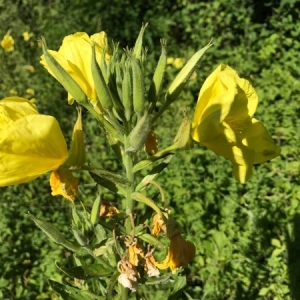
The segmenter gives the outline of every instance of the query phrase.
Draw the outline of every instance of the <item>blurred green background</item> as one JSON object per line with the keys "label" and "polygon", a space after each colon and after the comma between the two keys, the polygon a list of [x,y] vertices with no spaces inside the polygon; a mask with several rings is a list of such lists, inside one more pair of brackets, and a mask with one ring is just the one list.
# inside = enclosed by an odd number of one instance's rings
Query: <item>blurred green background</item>
{"label": "blurred green background", "polygon": [[[9,30],[15,41],[15,48],[13,52],[0,51],[0,98],[14,94],[35,99],[40,112],[53,115],[59,120],[67,139],[70,138],[76,115],[75,109],[67,104],[65,91],[44,69],[38,62],[42,51],[38,46],[38,37],[45,36],[49,49],[58,49],[64,36],[81,30],[91,34],[103,30],[123,48],[127,45],[132,47],[143,22],[149,22],[144,42],[148,48],[149,70],[153,70],[160,53],[160,38],[168,38],[168,57],[187,59],[197,50],[203,47],[213,38],[214,46],[209,49],[179,101],[173,104],[155,128],[161,150],[172,141],[182,120],[182,109],[189,106],[191,117],[202,82],[220,63],[225,63],[236,69],[240,76],[249,79],[259,95],[260,103],[255,117],[263,122],[275,140],[282,148],[281,156],[255,168],[250,182],[242,186],[233,180],[231,163],[198,145],[191,151],[178,153],[157,180],[166,190],[167,200],[175,217],[184,227],[185,237],[195,243],[197,250],[196,258],[186,271],[187,285],[177,299],[300,299],[300,196],[299,157],[300,109],[299,100],[300,0],[268,0],[264,1],[246,0],[177,1],[155,0],[150,1],[84,0],[63,1],[55,0],[20,0],[16,1],[0,0],[0,38]],[[72,264],[71,254],[50,241],[27,216],[27,212],[52,222],[67,235],[70,231],[70,204],[58,197],[51,197],[48,181],[48,174],[30,183],[0,189],[0,299],[60,299],[47,284],[47,279],[62,280],[62,275],[53,264],[55,260],[64,260],[65,264]],[[105,140],[103,133],[94,121],[85,116],[85,132],[90,162],[96,162],[99,167],[114,171],[118,168]],[[83,187],[87,200],[87,208],[92,203],[94,190]],[[179,70],[170,64],[167,74],[170,80]],[[29,41],[24,41],[22,34],[27,31],[33,34]],[[87,176],[86,183],[91,181]]]}

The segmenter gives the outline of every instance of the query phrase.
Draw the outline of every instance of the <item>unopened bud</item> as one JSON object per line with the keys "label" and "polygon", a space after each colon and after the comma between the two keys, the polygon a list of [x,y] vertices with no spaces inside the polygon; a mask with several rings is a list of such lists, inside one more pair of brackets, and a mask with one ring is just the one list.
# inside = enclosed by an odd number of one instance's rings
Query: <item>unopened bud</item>
{"label": "unopened bud", "polygon": [[150,117],[147,113],[139,119],[136,125],[133,129],[130,134],[130,147],[125,151],[129,152],[133,152],[139,150],[144,144],[147,138],[150,128]]}

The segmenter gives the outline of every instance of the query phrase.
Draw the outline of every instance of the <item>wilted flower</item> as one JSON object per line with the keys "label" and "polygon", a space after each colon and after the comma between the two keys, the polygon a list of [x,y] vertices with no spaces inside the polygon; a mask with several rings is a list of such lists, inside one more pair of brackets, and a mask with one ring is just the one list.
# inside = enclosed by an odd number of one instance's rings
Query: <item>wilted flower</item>
{"label": "wilted flower", "polygon": [[166,233],[166,225],[163,219],[160,215],[156,214],[155,214],[153,218],[153,225],[152,229],[151,234],[156,237],[162,232]]}
{"label": "wilted flower", "polygon": [[109,217],[115,215],[119,213],[119,210],[114,206],[107,202],[102,204],[101,203],[100,212],[100,216],[103,217]]}
{"label": "wilted flower", "polygon": [[167,269],[168,267],[173,271],[180,267],[186,267],[188,263],[189,263],[194,259],[195,255],[195,248],[194,244],[189,241],[187,241],[180,235],[182,234],[177,234],[171,237],[170,238],[170,243],[169,250],[167,256],[164,261],[160,263],[156,263],[156,267],[160,269]]}
{"label": "wilted flower", "polygon": [[138,255],[139,255],[144,258],[144,254],[142,246],[138,243],[136,238],[132,241],[131,239],[127,239],[125,242],[127,249],[127,258],[128,262],[134,266],[138,266]]}
{"label": "wilted flower", "polygon": [[75,198],[78,193],[78,188],[79,180],[75,177],[74,177],[69,169],[61,166],[56,170],[51,173],[50,178],[50,184],[52,191],[52,195],[54,196],[61,195],[66,199],[71,200],[69,201],[74,202]]}
{"label": "wilted flower", "polygon": [[154,249],[152,249],[152,250],[145,254],[144,259],[144,269],[146,273],[149,277],[158,277],[160,273],[156,266],[157,263],[154,257],[153,258],[153,253]]}
{"label": "wilted flower", "polygon": [[153,155],[157,153],[158,147],[158,143],[157,139],[152,130],[149,131],[149,132],[146,140],[144,146],[145,151],[150,155]]}
{"label": "wilted flower", "polygon": [[[92,44],[95,43],[96,58],[99,63],[101,62],[101,57],[104,50],[106,51],[105,56],[105,60],[108,62],[111,56],[111,51],[108,45],[106,32],[102,32],[95,34],[90,37],[85,32],[78,32],[72,35],[66,36],[63,41],[62,45],[58,51],[49,50],[50,55],[57,61],[81,88],[98,112],[102,111],[101,105],[98,99],[91,70],[92,56]],[[53,77],[54,75],[47,63],[44,55],[42,55],[41,62]],[[74,99],[69,90],[68,100],[69,104],[73,104]]]}
{"label": "wilted flower", "polygon": [[138,272],[134,266],[129,263],[130,262],[122,258],[122,260],[118,262],[118,271],[121,273],[118,278],[119,283],[125,287],[128,288],[133,291],[136,291],[138,285],[137,281],[140,276]]}
{"label": "wilted flower", "polygon": [[253,164],[261,163],[276,157],[280,152],[280,148],[274,144],[273,140],[261,122],[253,118],[258,102],[258,97],[254,89],[248,81],[239,77],[237,73],[230,67],[222,64],[206,79],[200,91],[193,122],[191,135],[194,140],[204,145],[216,153],[230,160],[233,165],[234,176],[239,182],[243,183],[247,181],[251,174]]}
{"label": "wilted flower", "polygon": [[12,52],[14,49],[14,40],[12,36],[11,36],[9,32],[3,37],[3,38],[1,42],[1,46],[3,47],[6,52]]}

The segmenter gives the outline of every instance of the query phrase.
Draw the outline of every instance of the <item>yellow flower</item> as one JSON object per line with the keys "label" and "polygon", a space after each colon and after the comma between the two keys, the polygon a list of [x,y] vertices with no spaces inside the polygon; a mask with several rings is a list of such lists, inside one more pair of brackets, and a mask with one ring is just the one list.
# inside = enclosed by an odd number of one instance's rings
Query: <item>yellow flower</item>
{"label": "yellow flower", "polygon": [[174,60],[174,58],[172,57],[168,57],[167,60],[167,65],[169,65],[173,64]]}
{"label": "yellow flower", "polygon": [[29,41],[29,40],[33,35],[33,34],[26,31],[22,34],[22,35],[24,39],[24,41]]}
{"label": "yellow flower", "polygon": [[34,90],[30,88],[29,88],[27,89],[26,90],[26,94],[30,95],[34,95]]}
{"label": "yellow flower", "polygon": [[67,146],[59,125],[55,117],[39,114],[34,104],[26,99],[18,97],[9,97],[0,101],[0,186],[4,186],[24,183],[34,179],[46,172],[56,169],[65,162],[68,156]]}
{"label": "yellow flower", "polygon": [[[100,63],[103,51],[106,50],[105,60],[108,62],[111,56],[111,51],[108,45],[106,32],[102,32],[95,34],[90,37],[85,32],[78,32],[72,35],[66,36],[63,41],[62,45],[58,51],[49,50],[49,52],[54,58],[69,74],[80,87],[87,96],[95,108],[99,112],[103,110],[98,99],[91,70],[92,58],[92,45],[94,41],[97,61]],[[51,75],[55,77],[49,68],[43,54],[41,57],[41,62]],[[74,102],[74,98],[69,93],[68,98],[69,105]]]}
{"label": "yellow flower", "polygon": [[14,40],[10,34],[9,35],[9,31],[3,38],[1,42],[1,46],[3,47],[6,52],[12,52],[14,49]]}
{"label": "yellow flower", "polygon": [[195,248],[194,244],[190,242],[185,240],[181,235],[180,233],[175,235],[170,238],[170,243],[169,250],[167,256],[164,261],[160,263],[156,263],[156,267],[160,269],[167,269],[168,267],[173,271],[180,267],[186,267],[188,263],[189,263],[194,259],[195,255]]}
{"label": "yellow flower", "polygon": [[221,64],[206,80],[200,91],[193,121],[191,135],[194,140],[204,145],[216,153],[228,159],[232,162],[234,175],[239,182],[244,183],[248,180],[251,175],[253,164],[261,163],[276,157],[280,152],[280,148],[274,144],[273,140],[261,122],[253,118],[258,102],[258,97],[254,89],[248,81],[239,77],[235,70],[226,65]]}
{"label": "yellow flower", "polygon": [[173,63],[174,67],[178,69],[182,68],[182,67],[184,63],[184,59],[182,58],[175,58]]}

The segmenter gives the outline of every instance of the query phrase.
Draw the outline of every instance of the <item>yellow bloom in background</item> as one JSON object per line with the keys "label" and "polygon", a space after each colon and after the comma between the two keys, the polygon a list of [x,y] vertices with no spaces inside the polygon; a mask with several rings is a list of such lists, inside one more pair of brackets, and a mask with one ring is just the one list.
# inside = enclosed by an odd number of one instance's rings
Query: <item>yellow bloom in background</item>
{"label": "yellow bloom in background", "polygon": [[12,36],[11,36],[9,32],[8,32],[3,38],[1,42],[2,49],[3,47],[6,52],[12,52],[14,49],[14,40]]}
{"label": "yellow bloom in background", "polygon": [[167,60],[167,65],[169,65],[173,64],[174,60],[174,58],[172,57],[168,57]]}
{"label": "yellow bloom in background", "polygon": [[68,156],[67,146],[59,125],[57,121],[54,117],[45,115],[40,115],[33,103],[24,98],[16,97],[9,97],[0,101],[0,186],[5,186],[24,183],[34,179],[46,172],[56,169],[65,162]]}
{"label": "yellow bloom in background", "polygon": [[196,250],[194,244],[189,241],[187,241],[180,235],[182,234],[176,234],[170,238],[170,243],[169,250],[167,256],[164,261],[160,263],[156,263],[156,267],[160,269],[165,269],[169,268],[173,271],[180,267],[185,267],[194,259]]}
{"label": "yellow bloom in background", "polygon": [[221,64],[206,80],[200,91],[193,121],[191,135],[194,140],[204,145],[216,153],[228,159],[232,162],[234,175],[239,182],[244,183],[250,178],[253,165],[267,161],[279,155],[280,149],[273,140],[261,122],[253,118],[258,102],[258,97],[254,89],[248,81],[239,77],[235,70],[226,65]]}
{"label": "yellow bloom in background", "polygon": [[175,58],[173,64],[175,68],[179,69],[183,67],[184,63],[184,59],[182,58]]}
{"label": "yellow bloom in background", "polygon": [[24,41],[29,41],[30,39],[33,35],[33,34],[26,31],[22,34],[22,35],[24,39]]}
{"label": "yellow bloom in background", "polygon": [[28,88],[27,90],[26,88],[26,93],[32,95],[34,95],[34,90],[30,88]]}
{"label": "yellow bloom in background", "polygon": [[[78,32],[72,35],[66,36],[63,41],[62,45],[58,51],[49,50],[49,52],[60,65],[65,69],[81,88],[93,105],[95,109],[99,112],[102,110],[101,104],[98,100],[91,69],[92,59],[92,45],[94,41],[97,61],[100,63],[103,51],[106,49],[105,60],[108,62],[111,56],[111,51],[108,45],[107,37],[106,33],[102,31],[89,37],[85,32]],[[45,60],[44,55],[41,55],[41,62],[51,75],[55,77],[49,68]],[[69,93],[68,100],[69,104],[74,103],[74,98]]]}

